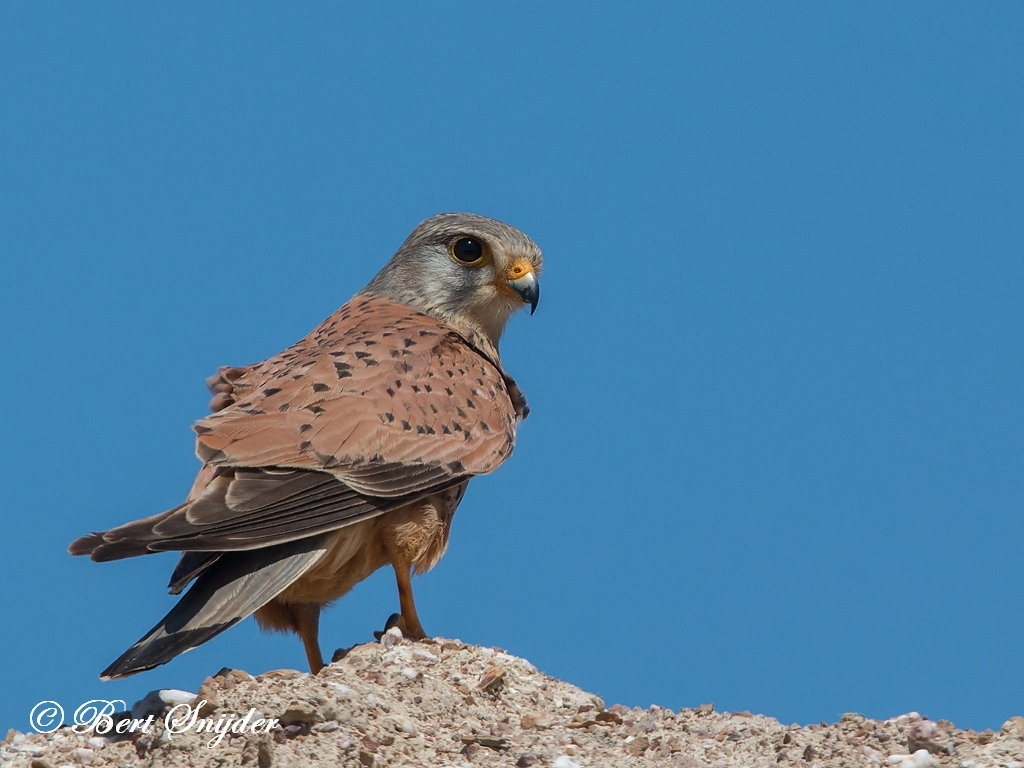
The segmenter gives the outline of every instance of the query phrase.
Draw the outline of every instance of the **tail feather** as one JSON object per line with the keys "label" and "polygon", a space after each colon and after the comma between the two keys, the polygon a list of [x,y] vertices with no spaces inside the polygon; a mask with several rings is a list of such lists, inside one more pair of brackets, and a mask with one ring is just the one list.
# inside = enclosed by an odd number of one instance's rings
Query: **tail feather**
{"label": "tail feather", "polygon": [[248,616],[278,595],[313,566],[326,551],[325,536],[321,535],[260,549],[225,553],[201,574],[194,584],[164,618],[148,633],[101,673],[101,680],[117,679],[156,667],[205,642]]}

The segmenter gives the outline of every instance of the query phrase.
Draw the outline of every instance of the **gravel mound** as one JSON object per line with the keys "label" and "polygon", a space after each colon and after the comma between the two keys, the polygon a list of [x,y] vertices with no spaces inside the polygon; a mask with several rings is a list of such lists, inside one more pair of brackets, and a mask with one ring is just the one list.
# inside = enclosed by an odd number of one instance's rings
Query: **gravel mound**
{"label": "gravel mound", "polygon": [[[673,766],[683,768],[725,768],[755,766],[930,768],[934,766],[1024,768],[1024,717],[1011,718],[998,733],[961,730],[946,721],[931,721],[913,713],[882,722],[851,713],[835,724],[785,725],[767,716],[714,711],[713,705],[679,711],[606,706],[600,697],[538,672],[529,662],[499,650],[439,639],[411,643],[392,630],[378,642],[353,647],[315,677],[293,670],[277,670],[254,677],[239,670],[223,670],[203,683],[196,696],[182,691],[157,691],[104,723],[113,728],[107,736],[74,732],[68,725],[50,734],[9,733],[0,750],[0,767],[57,768],[64,766],[251,766],[255,768],[341,766],[500,766],[568,768],[599,766]],[[165,719],[174,706],[172,718],[186,724],[191,713],[217,731],[197,732],[195,723],[172,734]],[[151,725],[129,733],[132,718]],[[237,729],[241,718],[248,715],[241,733]]]}

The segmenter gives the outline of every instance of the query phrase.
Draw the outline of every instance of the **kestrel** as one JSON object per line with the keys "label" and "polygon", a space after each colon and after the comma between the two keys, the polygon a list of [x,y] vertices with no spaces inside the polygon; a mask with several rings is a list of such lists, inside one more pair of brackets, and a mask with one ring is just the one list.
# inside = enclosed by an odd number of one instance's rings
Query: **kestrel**
{"label": "kestrel", "polygon": [[312,673],[324,667],[317,634],[321,609],[388,563],[396,574],[401,615],[397,623],[407,637],[425,638],[414,603],[410,577],[433,568],[446,550],[452,518],[471,477],[492,472],[512,453],[518,424],[529,412],[521,391],[502,366],[497,347],[507,321],[518,308],[538,305],[541,251],[527,235],[508,224],[473,214],[447,213],[421,222],[373,280],[304,339],[270,359],[241,368],[224,368],[207,382],[214,394],[211,414],[194,425],[202,468],[185,502],[172,510],[75,540],[68,552],[102,562],[169,550],[182,553],[168,585],[172,595],[190,589],[158,624],[102,673],[104,679],[121,678],[165,663],[254,613],[261,628],[293,631],[301,637]]}

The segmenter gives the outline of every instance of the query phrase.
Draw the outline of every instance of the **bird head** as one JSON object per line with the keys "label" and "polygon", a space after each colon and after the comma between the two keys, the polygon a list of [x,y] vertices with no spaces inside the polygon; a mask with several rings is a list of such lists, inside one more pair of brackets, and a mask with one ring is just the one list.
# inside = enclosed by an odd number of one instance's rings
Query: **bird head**
{"label": "bird head", "polygon": [[496,348],[508,319],[519,309],[529,306],[533,314],[539,299],[539,275],[542,263],[541,251],[532,239],[516,228],[502,222],[475,214],[461,213],[444,213],[429,218],[416,227],[392,258],[362,292],[394,300],[456,327],[482,335]]}

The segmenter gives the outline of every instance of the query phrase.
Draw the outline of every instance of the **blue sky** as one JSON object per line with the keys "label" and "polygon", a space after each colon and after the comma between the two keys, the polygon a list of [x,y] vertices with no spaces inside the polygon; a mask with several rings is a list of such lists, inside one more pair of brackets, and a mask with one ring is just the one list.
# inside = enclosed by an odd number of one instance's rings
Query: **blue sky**
{"label": "blue sky", "polygon": [[[365,284],[421,219],[443,210],[477,211],[521,226],[546,252],[540,310],[511,323],[502,354],[533,406],[513,458],[494,475],[474,482],[457,516],[447,558],[415,586],[426,631],[504,648],[613,702],[760,711],[787,722],[829,720],[848,710],[883,718],[912,710],[981,730],[1022,712],[1024,434],[1022,320],[1024,221],[1024,7],[1008,3],[446,4],[345,8],[332,4],[7,4],[0,12],[0,263],[2,587],[0,725],[22,727],[37,700],[133,699],[158,686],[191,689],[224,665],[257,672],[306,664],[297,638],[260,634],[251,620],[157,671],[102,685],[96,675],[174,603],[164,590],[173,555],[99,565],[64,554],[73,537],[175,506],[197,470],[190,424],[206,411],[204,379],[220,365],[252,363],[293,343]],[[398,605],[391,574],[380,572],[327,613],[320,636],[326,651],[368,639]]]}

